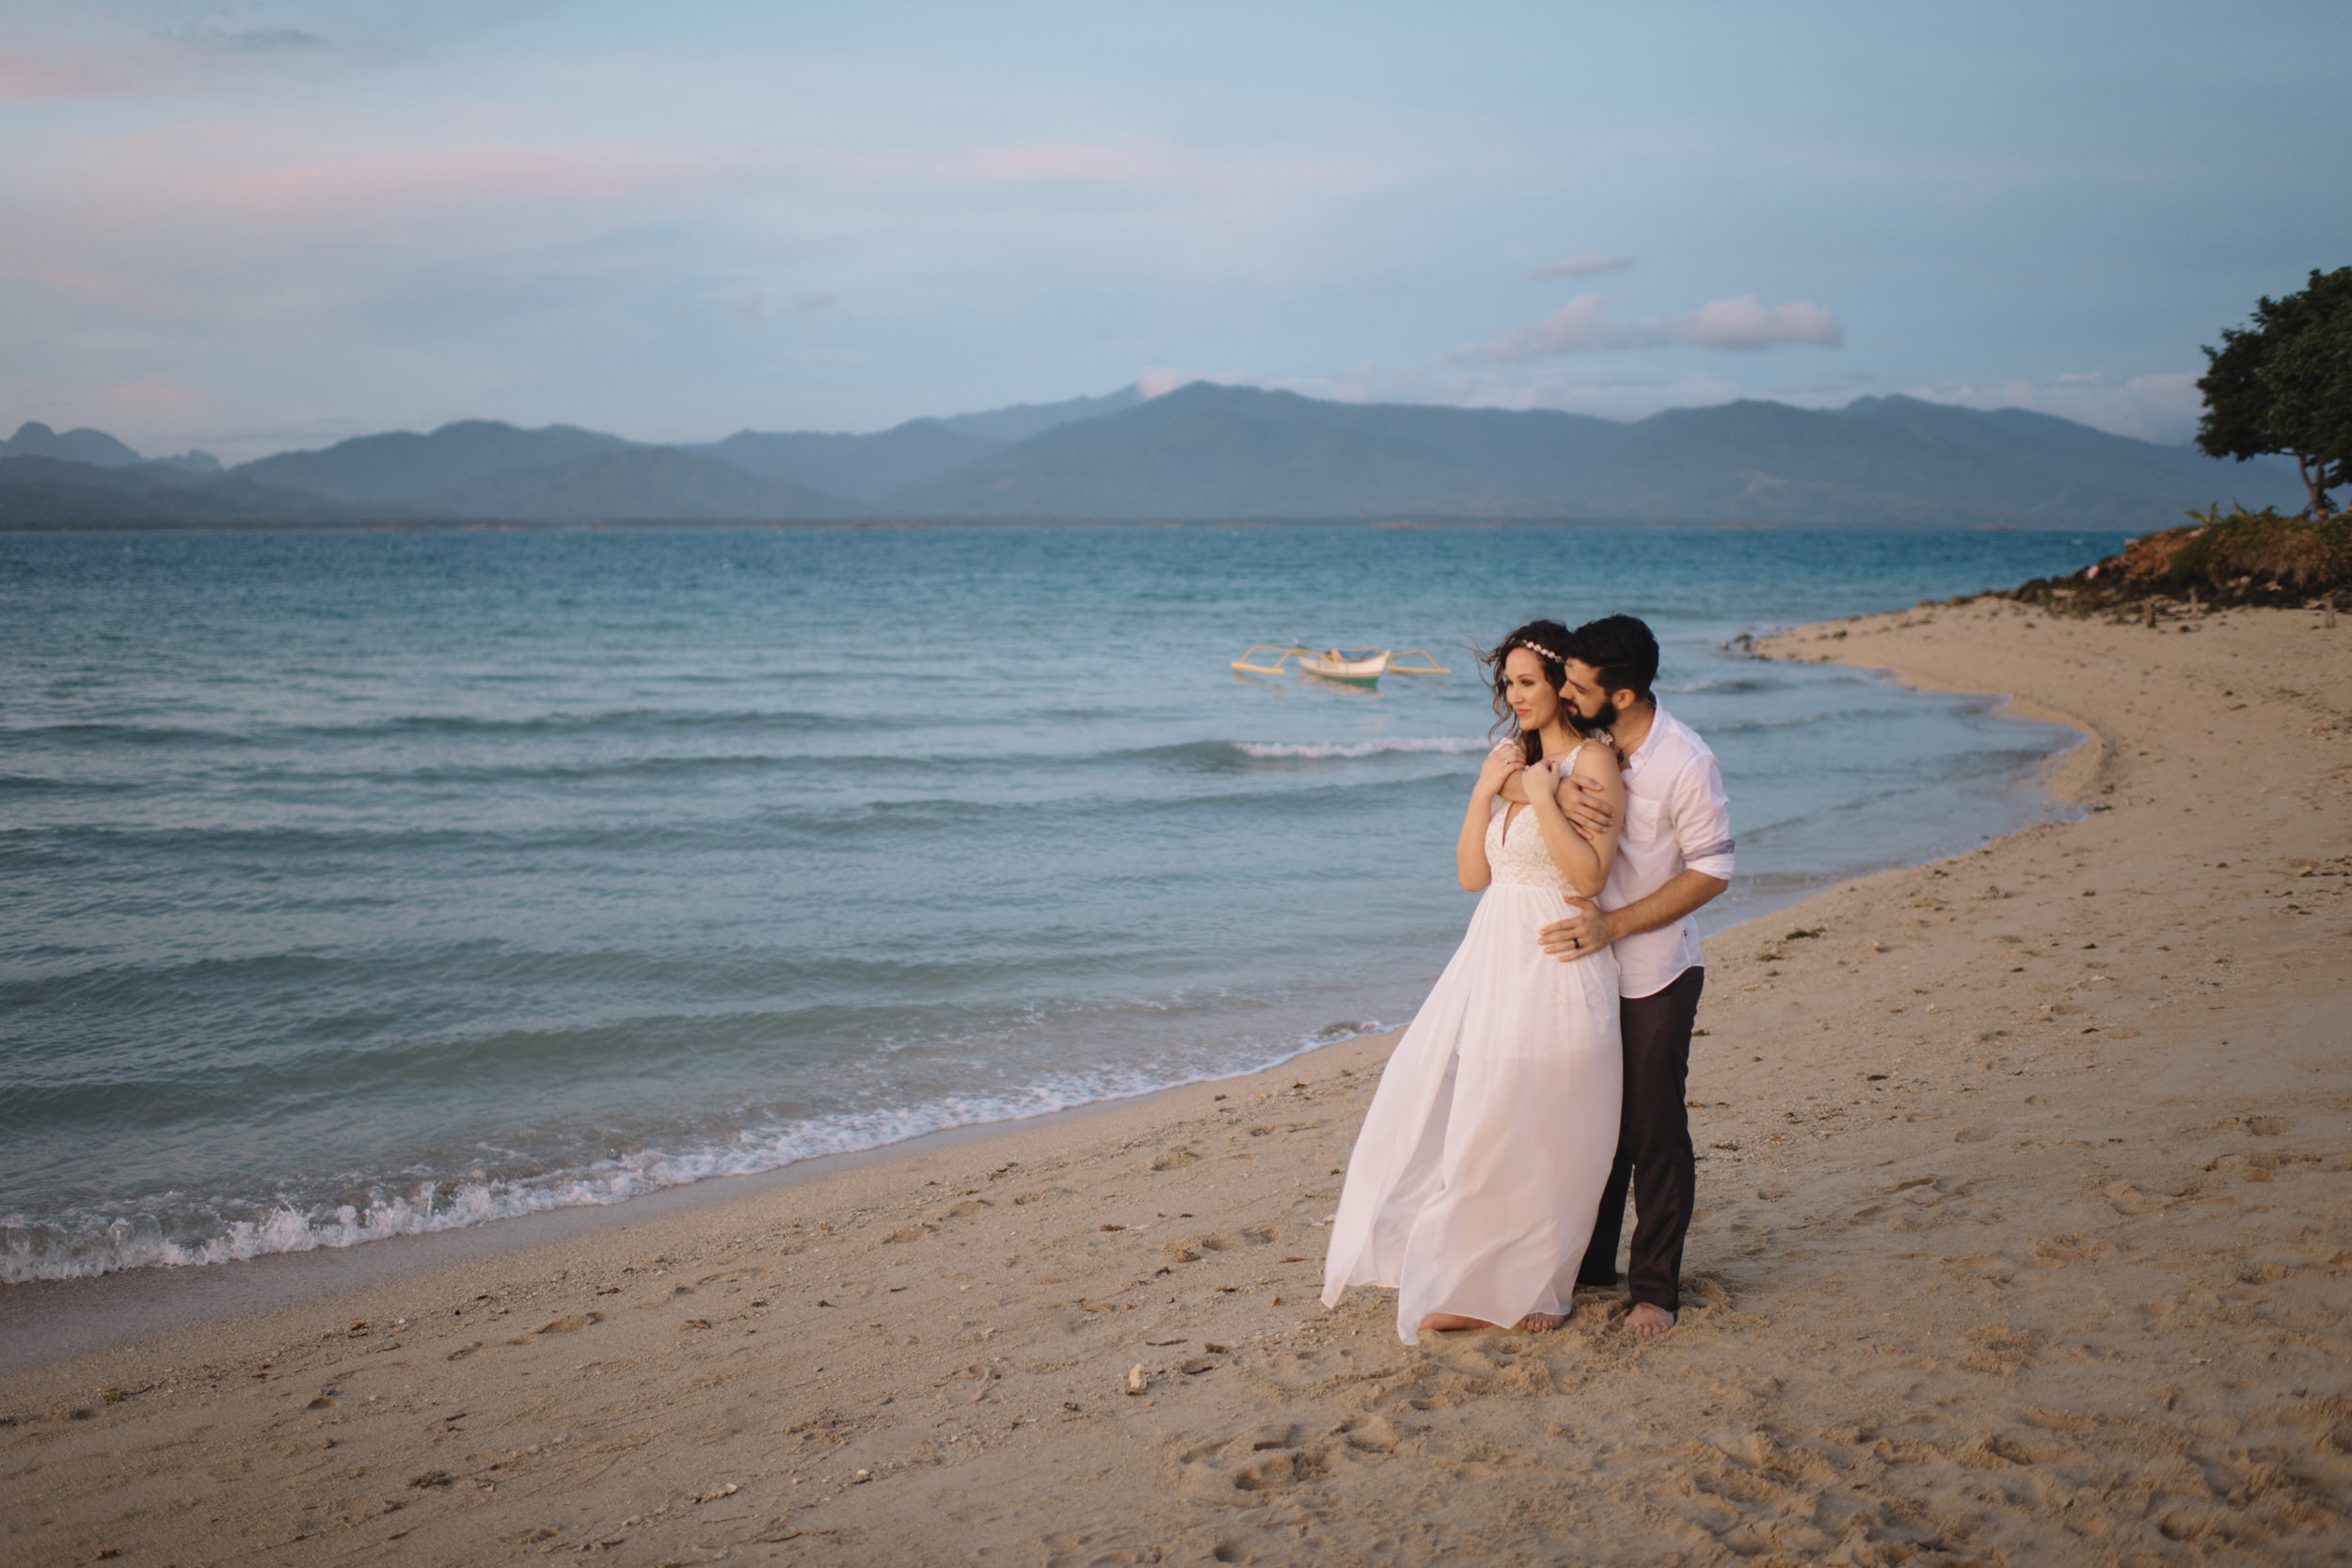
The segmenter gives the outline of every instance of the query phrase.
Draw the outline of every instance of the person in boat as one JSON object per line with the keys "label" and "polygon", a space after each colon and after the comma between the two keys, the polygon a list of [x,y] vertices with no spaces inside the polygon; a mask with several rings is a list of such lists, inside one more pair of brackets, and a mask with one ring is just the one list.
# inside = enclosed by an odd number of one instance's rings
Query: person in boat
{"label": "person in boat", "polygon": [[[1486,760],[1470,793],[1455,848],[1460,885],[1483,894],[1466,936],[1391,1057],[1350,1157],[1327,1262],[1323,1301],[1331,1307],[1359,1284],[1397,1289],[1399,1338],[1410,1345],[1422,1334],[1505,1324],[1543,1332],[1564,1322],[1617,1149],[1623,1064],[1615,960],[1605,953],[1569,966],[1550,961],[1536,933],[1575,914],[1571,897],[1598,897],[1615,863],[1625,790],[1613,744],[1569,701],[1566,671],[1578,646],[1560,623],[1541,620],[1513,630],[1484,661],[1491,673],[1497,721],[1509,736]],[[1512,780],[1520,781],[1519,801],[1502,796]]]}

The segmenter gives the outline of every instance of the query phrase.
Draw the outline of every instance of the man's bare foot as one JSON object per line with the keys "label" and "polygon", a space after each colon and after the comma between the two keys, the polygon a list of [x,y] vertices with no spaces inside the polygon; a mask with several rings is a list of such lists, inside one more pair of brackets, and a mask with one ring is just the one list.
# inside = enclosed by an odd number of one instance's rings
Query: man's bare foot
{"label": "man's bare foot", "polygon": [[1484,1329],[1494,1326],[1482,1320],[1459,1315],[1439,1313],[1425,1317],[1419,1325],[1422,1332],[1449,1332]]}
{"label": "man's bare foot", "polygon": [[1631,1308],[1623,1323],[1623,1331],[1639,1338],[1647,1339],[1661,1337],[1677,1325],[1677,1315],[1652,1304],[1637,1303]]}
{"label": "man's bare foot", "polygon": [[1541,1312],[1531,1312],[1518,1321],[1516,1327],[1522,1331],[1535,1333],[1550,1332],[1560,1327],[1565,1321],[1565,1315]]}

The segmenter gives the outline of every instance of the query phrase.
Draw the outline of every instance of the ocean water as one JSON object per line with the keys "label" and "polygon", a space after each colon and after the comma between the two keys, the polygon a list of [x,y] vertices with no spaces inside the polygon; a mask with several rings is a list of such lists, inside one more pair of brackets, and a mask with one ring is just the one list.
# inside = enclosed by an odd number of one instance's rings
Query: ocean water
{"label": "ocean water", "polygon": [[[2111,534],[1296,526],[0,535],[0,1282],[219,1260],[485,1222],[1249,1069],[1324,1041],[1407,1021],[1468,921],[1450,847],[1493,717],[1468,649],[1534,615],[1643,614],[1666,646],[1661,698],[1716,746],[1733,802],[1741,879],[1706,916],[1716,928],[1848,875],[1963,848],[2048,809],[2023,777],[2071,735],[1997,717],[1988,700],[1908,693],[1869,673],[1748,660],[1723,646],[1738,633],[2068,571],[2118,546]],[[1247,643],[1423,645],[1454,672],[1356,689],[1228,670]]]}

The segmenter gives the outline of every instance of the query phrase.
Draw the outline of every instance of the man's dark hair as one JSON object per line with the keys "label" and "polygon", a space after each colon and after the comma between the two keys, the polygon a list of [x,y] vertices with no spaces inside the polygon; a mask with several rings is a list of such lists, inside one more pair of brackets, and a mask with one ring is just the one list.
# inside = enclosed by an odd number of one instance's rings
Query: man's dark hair
{"label": "man's dark hair", "polygon": [[1652,688],[1659,667],[1659,645],[1649,627],[1638,618],[1619,613],[1592,621],[1577,628],[1573,635],[1575,656],[1597,670],[1601,688],[1605,693],[1630,689],[1642,702],[1654,701]]}

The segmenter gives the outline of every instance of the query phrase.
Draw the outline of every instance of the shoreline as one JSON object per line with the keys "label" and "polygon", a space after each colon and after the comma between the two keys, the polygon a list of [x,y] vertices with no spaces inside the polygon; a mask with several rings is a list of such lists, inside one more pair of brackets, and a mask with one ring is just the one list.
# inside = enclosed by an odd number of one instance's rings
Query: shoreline
{"label": "shoreline", "polygon": [[[653,1190],[614,1203],[568,1205],[452,1228],[381,1237],[344,1246],[323,1245],[216,1262],[145,1265],[96,1275],[0,1283],[0,1378],[175,1330],[264,1314],[396,1284],[460,1266],[476,1265],[758,1196],[867,1164],[1003,1136],[1127,1107],[1140,1108],[1201,1085],[1232,1084],[1276,1073],[1356,1039],[1395,1040],[1402,1028],[1307,1048],[1268,1067],[1014,1118],[945,1128],[892,1143],[815,1156],[765,1171],[708,1178]],[[2087,722],[2006,693],[1972,692],[1889,669],[1898,685],[2001,699],[1992,713],[2005,719],[2074,730],[2077,741],[2022,770],[2012,784],[2033,786],[2052,804],[2082,799],[2066,764],[2104,743]],[[1707,945],[1735,940],[1743,929],[1857,879],[1847,877],[1778,898],[1705,938]],[[1932,864],[1947,855],[1879,868],[1869,875]]]}
{"label": "shoreline", "polygon": [[[771,1183],[853,1161],[1091,1111],[1184,1086],[1164,1085],[1049,1111],[940,1128],[890,1142],[808,1156],[771,1168],[712,1174],[648,1188],[616,1202],[579,1195],[549,1207],[496,1213],[469,1223],[365,1234],[373,1215],[361,1212],[358,1241],[323,1240],[240,1256],[138,1262],[97,1271],[0,1280],[0,1374],[182,1323],[275,1307],[372,1286],[444,1266],[714,1202]],[[1985,718],[2067,729],[2065,749],[2000,771],[1993,792],[2014,799],[2024,790],[2036,799],[2003,810],[2022,826],[2048,820],[2064,795],[2054,784],[2056,764],[2092,738],[2082,723],[2021,704],[2008,693],[1959,692],[1979,699]],[[1710,942],[1853,879],[1835,872],[1803,876],[1784,871],[1701,913],[1701,928]],[[1927,863],[1963,847],[1952,836],[1919,832],[1909,848],[1861,874]],[[173,1302],[166,1279],[188,1279],[188,1293],[203,1304]],[[1272,1068],[1314,1052],[1299,1034]],[[564,1178],[587,1186],[596,1170],[592,1167],[532,1176]],[[311,1234],[335,1232],[311,1209]],[[1976,780],[1945,780],[1947,790],[1972,789]],[[189,1251],[230,1242],[218,1234]],[[147,1284],[104,1286],[98,1281],[119,1278]],[[1723,646],[1736,657],[1745,636]],[[1245,1077],[1262,1068],[1245,1067],[1225,1076]],[[41,1320],[62,1316],[69,1321],[45,1329]],[[1710,914],[1729,921],[1710,932]],[[92,1260],[68,1254],[69,1267]],[[224,1268],[238,1283],[215,1277]]]}
{"label": "shoreline", "polygon": [[446,1229],[383,1237],[345,1246],[321,1246],[213,1263],[142,1266],[98,1275],[0,1284],[0,1379],[168,1332],[286,1310],[311,1303],[387,1288],[454,1268],[489,1264],[515,1255],[566,1245],[721,1205],[769,1198],[778,1191],[889,1163],[1129,1109],[1139,1110],[1184,1091],[1279,1074],[1308,1057],[1361,1041],[1394,1042],[1398,1030],[1316,1045],[1265,1068],[1018,1117],[940,1129],[898,1141],[809,1157],[768,1170],[676,1183],[613,1203],[565,1206]]}
{"label": "shoreline", "polygon": [[[1909,689],[2001,698],[1996,716],[2071,729],[2080,737],[2077,742],[2039,761],[2028,774],[2054,800],[2073,800],[2088,805],[2092,792],[2098,788],[2111,741],[2090,721],[2053,705],[2011,692],[1988,691],[1898,666],[1860,663],[1846,657],[1823,655],[1820,659],[1880,672]],[[1810,650],[1803,649],[1804,634],[1816,630],[1810,626],[1796,627],[1756,640],[1756,647],[1776,649],[1758,657],[1803,660]],[[1892,618],[1882,614],[1823,625],[1846,626]],[[1824,635],[1817,634],[1816,641],[1830,640]],[[1917,615],[1917,610],[1892,614]]]}
{"label": "shoreline", "polygon": [[1359,1291],[1329,1313],[1317,1305],[1324,1219],[1391,1035],[1331,1044],[1262,1072],[977,1131],[656,1214],[637,1199],[628,1222],[0,1375],[0,1437],[21,1483],[0,1504],[0,1533],[43,1560],[406,1560],[493,1562],[589,1547],[637,1561],[1089,1561],[1597,1560],[1629,1540],[1686,1561],[2204,1561],[2217,1550],[2313,1562],[2352,1550],[2341,1222],[2352,1210],[2352,1055],[2341,1043],[2352,850],[2352,657],[2308,614],[2268,610],[2215,613],[2185,634],[2076,623],[1991,600],[1803,628],[1763,641],[1771,657],[1834,658],[1944,689],[2004,690],[2094,737],[2044,765],[2091,810],[1930,863],[1855,878],[1711,938],[1690,1098],[1702,1163],[1680,1326],[1651,1344],[1615,1333],[1623,1294],[1589,1291],[1555,1335],[1491,1331],[1398,1346],[1391,1291]]}

